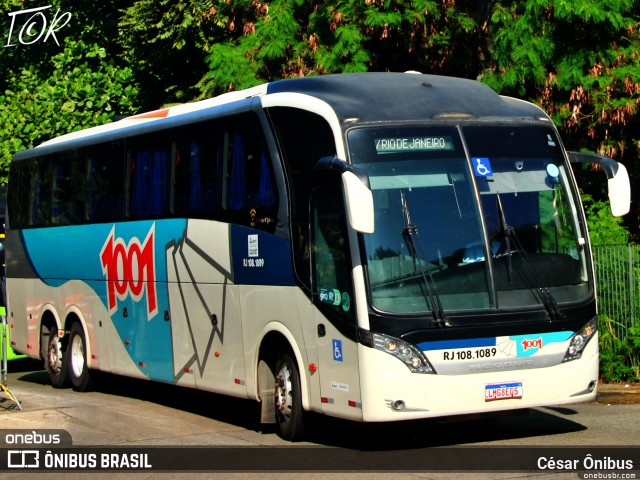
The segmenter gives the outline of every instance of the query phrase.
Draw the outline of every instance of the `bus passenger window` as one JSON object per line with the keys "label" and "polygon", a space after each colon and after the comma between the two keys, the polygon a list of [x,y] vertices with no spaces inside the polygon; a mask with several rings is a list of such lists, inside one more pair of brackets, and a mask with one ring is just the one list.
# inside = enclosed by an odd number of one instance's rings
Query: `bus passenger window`
{"label": "bus passenger window", "polygon": [[226,150],[226,159],[224,169],[226,177],[223,196],[223,205],[229,221],[271,232],[275,231],[278,206],[278,199],[275,178],[270,156],[259,124],[253,116],[242,117],[247,120],[226,134],[228,142]]}
{"label": "bus passenger window", "polygon": [[159,137],[145,137],[129,147],[128,157],[129,161],[129,182],[128,217],[133,218],[156,218],[167,214],[168,207],[168,185],[170,149],[167,141]]}
{"label": "bus passenger window", "polygon": [[123,141],[115,141],[109,143],[92,146],[87,149],[87,185],[86,216],[87,222],[104,222],[119,221],[123,220],[124,178],[124,161],[125,157]]}
{"label": "bus passenger window", "polygon": [[68,151],[53,156],[54,161],[53,168],[53,189],[52,212],[52,224],[57,225],[72,225],[83,223],[84,217],[84,204],[86,173],[85,168],[85,149]]}
{"label": "bus passenger window", "polygon": [[195,131],[191,126],[179,132],[176,138],[174,165],[174,188],[173,211],[174,215],[188,217],[216,219],[219,214],[220,169],[222,160],[222,137],[216,134],[213,124],[209,123]]}
{"label": "bus passenger window", "polygon": [[32,226],[45,226],[51,224],[51,204],[52,176],[51,171],[52,163],[50,157],[40,157],[30,161],[30,167],[33,171],[31,175],[31,185],[30,192],[32,192],[30,211],[30,220],[29,224]]}

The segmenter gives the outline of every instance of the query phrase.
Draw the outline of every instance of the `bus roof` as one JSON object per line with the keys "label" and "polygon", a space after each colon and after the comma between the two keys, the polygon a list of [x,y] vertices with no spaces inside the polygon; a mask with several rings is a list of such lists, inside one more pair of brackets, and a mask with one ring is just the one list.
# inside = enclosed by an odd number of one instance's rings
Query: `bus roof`
{"label": "bus roof", "polygon": [[[246,111],[256,105],[255,98],[276,95],[298,98],[296,102],[285,102],[285,104],[297,104],[304,108],[305,98],[313,97],[329,105],[344,129],[356,122],[441,120],[463,118],[507,120],[512,119],[549,120],[543,110],[530,103],[499,95],[489,87],[477,81],[459,78],[414,73],[364,72],[360,73],[339,74],[281,80],[234,92],[230,92],[210,99],[178,105],[136,115],[111,123],[63,135],[45,142],[29,152],[19,152],[14,159],[19,159],[64,148],[71,142],[77,146],[111,140],[241,111]],[[277,102],[267,102],[272,106],[278,106]]]}
{"label": "bus roof", "polygon": [[282,80],[268,84],[267,94],[291,92],[303,93],[323,100],[331,106],[341,120],[354,119],[365,122],[390,120],[401,121],[410,121],[430,119],[463,117],[482,118],[524,118],[540,120],[549,118],[540,108],[530,103],[499,95],[489,87],[477,81],[460,78],[412,73],[370,73],[333,74],[331,75]]}

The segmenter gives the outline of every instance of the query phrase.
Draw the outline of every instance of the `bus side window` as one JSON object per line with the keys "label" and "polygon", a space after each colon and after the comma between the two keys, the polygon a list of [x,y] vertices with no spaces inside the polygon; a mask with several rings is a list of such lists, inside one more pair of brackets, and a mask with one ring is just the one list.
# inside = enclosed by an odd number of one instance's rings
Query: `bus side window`
{"label": "bus side window", "polygon": [[175,144],[174,171],[174,184],[173,213],[178,216],[214,219],[219,218],[220,186],[220,168],[222,160],[222,144],[221,135],[216,131],[214,123],[207,123],[194,131],[194,127],[189,126],[177,132]]}
{"label": "bus side window", "polygon": [[85,148],[61,153],[54,156],[53,175],[52,224],[57,225],[73,225],[83,223],[85,206],[85,185],[86,181],[85,162]]}
{"label": "bus side window", "polygon": [[115,141],[110,143],[92,146],[87,149],[87,185],[86,216],[87,222],[100,222],[121,221],[123,217],[124,191],[124,164],[125,154],[123,141]]}
{"label": "bus side window", "polygon": [[166,215],[168,211],[169,177],[169,162],[171,150],[168,140],[161,135],[147,135],[128,144],[129,176],[128,217],[133,218],[152,218]]}
{"label": "bus side window", "polygon": [[31,202],[33,197],[30,182],[30,172],[33,160],[13,162],[10,167],[10,183],[13,188],[8,188],[7,219],[10,228],[14,229],[27,228],[30,224],[30,214]]}
{"label": "bus side window", "polygon": [[354,321],[353,294],[351,276],[351,261],[347,239],[346,216],[342,200],[343,196],[340,187],[324,187],[314,190],[311,201],[312,209],[312,260],[314,293],[324,310],[345,320]]}
{"label": "bus side window", "polygon": [[224,169],[225,173],[225,181],[223,199],[223,206],[227,214],[229,221],[271,232],[275,231],[278,206],[278,198],[273,168],[261,127],[257,119],[252,115],[240,117],[234,128],[229,129],[225,135],[227,143]]}
{"label": "bus side window", "polygon": [[31,179],[31,183],[29,191],[32,192],[30,207],[29,226],[48,226],[51,222],[52,175],[51,171],[52,163],[50,157],[38,157],[29,161],[32,170]]}

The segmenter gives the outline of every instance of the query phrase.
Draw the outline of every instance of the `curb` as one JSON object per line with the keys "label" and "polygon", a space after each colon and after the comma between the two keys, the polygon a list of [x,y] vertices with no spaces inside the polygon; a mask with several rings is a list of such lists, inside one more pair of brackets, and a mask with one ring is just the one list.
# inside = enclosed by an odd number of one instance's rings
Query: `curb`
{"label": "curb", "polygon": [[596,402],[600,403],[615,404],[629,404],[640,403],[640,385],[636,384],[599,384]]}

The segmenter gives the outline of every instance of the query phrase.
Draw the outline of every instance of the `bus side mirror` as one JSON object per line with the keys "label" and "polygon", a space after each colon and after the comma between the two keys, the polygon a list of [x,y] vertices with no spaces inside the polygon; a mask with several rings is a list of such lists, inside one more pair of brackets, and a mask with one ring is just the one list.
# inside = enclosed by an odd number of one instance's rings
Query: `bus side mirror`
{"label": "bus side mirror", "polygon": [[342,182],[347,218],[350,227],[361,233],[374,233],[374,212],[373,195],[369,185],[368,176],[364,170],[357,168],[336,157],[323,157],[316,163],[314,173],[316,182],[322,182],[321,178],[332,183],[340,178]]}
{"label": "bus side mirror", "polygon": [[607,176],[608,180],[608,193],[612,215],[618,217],[624,215],[630,211],[631,195],[630,182],[627,170],[625,166],[610,158],[595,154],[582,152],[568,152],[569,158],[572,163],[596,163],[600,165]]}
{"label": "bus side mirror", "polygon": [[349,224],[354,230],[363,233],[374,233],[374,207],[372,191],[351,171],[347,171],[342,174],[343,189],[345,197],[347,215]]}

